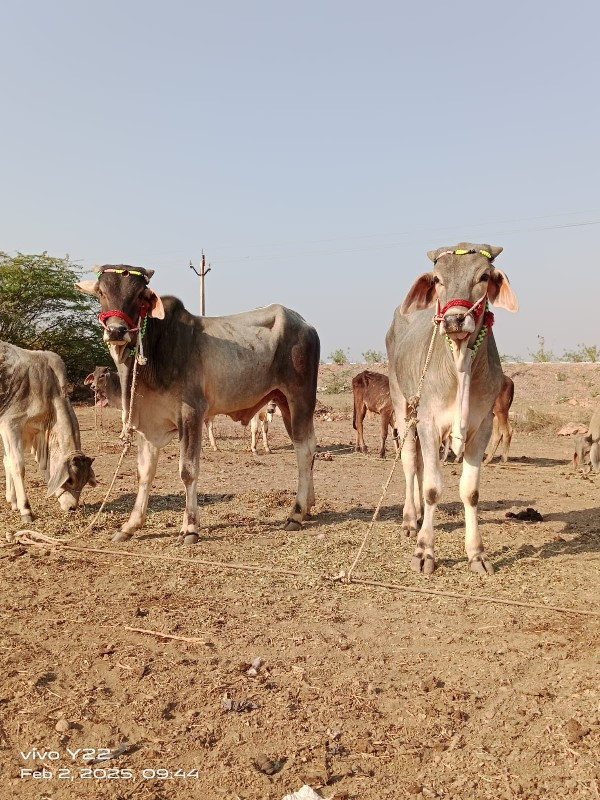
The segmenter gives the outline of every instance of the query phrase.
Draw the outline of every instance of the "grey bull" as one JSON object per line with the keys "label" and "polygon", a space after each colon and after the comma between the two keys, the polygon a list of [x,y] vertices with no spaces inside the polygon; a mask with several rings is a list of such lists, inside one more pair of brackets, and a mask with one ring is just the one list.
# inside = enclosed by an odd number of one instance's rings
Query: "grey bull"
{"label": "grey bull", "polygon": [[6,480],[6,499],[14,511],[19,511],[24,522],[32,522],[33,515],[25,487],[25,452],[31,449],[48,486],[48,496],[55,495],[64,511],[73,510],[77,507],[82,489],[87,484],[96,485],[92,464],[93,460],[81,451],[79,426],[68,397],[66,369],[63,361],[57,354],[49,351],[28,351],[5,342],[0,342],[0,434],[4,448],[4,465]]}
{"label": "grey bull", "polygon": [[441,335],[435,335],[430,362],[424,378],[415,435],[408,435],[401,455],[406,481],[406,494],[403,512],[403,528],[408,533],[417,531],[419,517],[423,516],[412,561],[412,568],[429,575],[435,568],[435,542],[434,515],[442,493],[442,474],[439,457],[440,444],[448,434],[455,456],[464,456],[459,490],[465,511],[465,547],[471,570],[482,573],[493,573],[493,568],[486,555],[479,530],[477,513],[481,464],[492,429],[492,408],[502,385],[503,373],[492,331],[493,316],[486,307],[488,302],[515,312],[519,305],[504,273],[492,264],[503,248],[462,243],[453,247],[444,247],[427,253],[435,268],[416,279],[403,302],[396,310],[386,338],[389,366],[390,388],[399,434],[403,436],[409,411],[409,400],[414,403],[433,331],[431,308],[436,307],[434,321]]}
{"label": "grey bull", "polygon": [[295,502],[285,523],[286,530],[298,530],[315,501],[312,471],[316,446],[313,422],[320,348],[317,332],[296,312],[277,304],[239,314],[219,317],[194,317],[176,297],[160,297],[147,285],[154,271],[123,265],[105,265],[98,268],[98,279],[77,284],[78,288],[99,297],[104,336],[121,378],[122,408],[129,414],[133,360],[131,352],[139,329],[144,355],[137,372],[137,385],[132,408],[132,427],[138,431],[138,494],[130,517],[113,540],[126,541],[143,525],[160,449],[179,434],[180,442],[179,470],[187,498],[179,540],[190,545],[198,540],[197,484],[204,417],[223,413],[244,424],[270,399],[275,399],[295,449],[298,467],[298,486]]}

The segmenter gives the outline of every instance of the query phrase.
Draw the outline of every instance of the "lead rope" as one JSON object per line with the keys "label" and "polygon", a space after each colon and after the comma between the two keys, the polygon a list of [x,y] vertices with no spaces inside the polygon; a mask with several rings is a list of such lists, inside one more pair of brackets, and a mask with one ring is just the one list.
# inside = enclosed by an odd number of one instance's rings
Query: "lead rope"
{"label": "lead rope", "polygon": [[[348,569],[335,576],[335,580],[342,580],[347,583],[352,583],[352,574],[363,552],[377,518],[388,489],[408,434],[411,429],[415,429],[418,421],[417,412],[420,401],[425,375],[429,367],[437,330],[437,324],[434,317],[433,324],[433,330],[423,370],[418,385],[416,394],[407,399],[408,414],[405,418],[405,430],[397,450],[395,459],[379,500],[361,544],[352,564]],[[394,437],[396,442],[398,437]]]}
{"label": "lead rope", "polygon": [[[131,446],[131,433],[133,429],[131,424],[134,402],[137,377],[138,358],[135,356],[134,360],[128,417],[127,421],[121,436],[123,440],[123,448],[111,482],[99,509],[90,522],[81,532],[67,539],[59,539],[32,529],[22,529],[15,532],[6,534],[6,538],[9,542],[27,545],[39,545],[44,542],[53,546],[67,544],[80,538],[89,532],[93,527],[102,513],[115,484],[124,458]],[[138,331],[138,349],[141,343],[141,331]]]}

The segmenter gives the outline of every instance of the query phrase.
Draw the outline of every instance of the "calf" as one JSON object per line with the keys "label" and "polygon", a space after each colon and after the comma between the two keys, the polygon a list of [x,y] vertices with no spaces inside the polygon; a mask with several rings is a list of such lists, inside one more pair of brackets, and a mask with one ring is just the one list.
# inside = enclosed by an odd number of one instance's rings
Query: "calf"
{"label": "calf", "polygon": [[379,454],[381,458],[385,458],[386,441],[388,433],[388,427],[394,428],[394,413],[390,394],[388,377],[382,374],[366,370],[355,376],[352,380],[352,388],[354,401],[353,420],[353,426],[357,433],[356,451],[367,452],[367,447],[364,440],[363,422],[367,411],[379,414],[381,427],[381,440]]}
{"label": "calf", "polygon": [[251,430],[251,449],[252,453],[257,454],[256,444],[258,428],[261,427],[261,429],[265,453],[271,453],[268,443],[268,432],[269,424],[272,420],[276,410],[276,405],[272,400],[252,417],[250,424]]}
{"label": "calf", "polygon": [[24,522],[29,523],[34,519],[25,488],[25,471],[24,452],[30,448],[47,483],[48,496],[55,495],[63,511],[73,510],[77,507],[82,489],[87,483],[95,487],[96,481],[92,466],[93,458],[86,457],[81,450],[79,425],[68,397],[66,369],[63,360],[51,351],[29,351],[0,341],[0,434],[4,448],[3,460],[6,478],[6,499],[14,511],[19,511]]}

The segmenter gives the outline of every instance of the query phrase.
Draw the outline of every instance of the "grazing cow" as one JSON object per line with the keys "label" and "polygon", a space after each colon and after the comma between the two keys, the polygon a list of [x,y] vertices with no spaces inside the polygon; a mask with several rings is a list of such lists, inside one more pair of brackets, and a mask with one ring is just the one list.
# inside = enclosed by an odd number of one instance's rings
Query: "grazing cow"
{"label": "grazing cow", "polygon": [[[102,407],[109,406],[116,408],[122,409],[121,387],[119,375],[116,373],[111,373],[106,366],[95,367],[94,372],[89,374],[84,381],[84,385],[89,385],[96,395],[97,401]],[[218,449],[214,436],[213,427],[213,417],[205,418],[205,424],[212,449],[216,452]]]}
{"label": "grazing cow", "polygon": [[0,433],[4,448],[4,465],[6,481],[6,499],[14,511],[19,511],[24,522],[29,523],[34,519],[25,488],[25,471],[24,452],[31,450],[46,481],[48,496],[55,495],[64,511],[73,510],[77,507],[82,489],[88,483],[95,487],[96,481],[92,467],[93,458],[85,456],[81,450],[79,425],[68,397],[66,369],[63,360],[51,351],[28,351],[0,340]]}
{"label": "grazing cow", "polygon": [[504,375],[502,386],[492,408],[493,414],[493,426],[491,439],[487,454],[484,459],[483,464],[486,465],[491,462],[500,443],[503,441],[502,460],[505,464],[508,460],[508,455],[512,437],[512,427],[509,421],[509,411],[514,398],[514,383],[510,377]]}
{"label": "grazing cow", "polygon": [[250,422],[251,434],[251,449],[252,453],[257,454],[256,443],[258,429],[260,425],[262,435],[265,453],[270,454],[271,452],[268,442],[268,429],[276,410],[276,405],[272,400],[253,416]]}
{"label": "grazing cow", "polygon": [[394,413],[389,388],[389,380],[387,376],[376,372],[365,370],[355,376],[352,380],[352,387],[354,403],[353,416],[353,426],[357,433],[356,451],[367,452],[367,447],[364,440],[363,422],[367,411],[379,414],[381,427],[381,440],[379,454],[381,458],[385,457],[386,440],[388,433],[388,427],[394,428]]}
{"label": "grazing cow", "polygon": [[409,411],[409,401],[413,404],[425,368],[428,349],[433,332],[431,306],[437,306],[433,323],[439,327],[440,336],[434,335],[430,360],[422,385],[415,436],[409,434],[401,452],[406,481],[406,495],[403,513],[403,527],[406,532],[416,532],[418,514],[423,508],[423,519],[412,561],[413,569],[430,575],[434,570],[434,514],[442,492],[442,475],[439,456],[440,444],[450,431],[452,448],[457,458],[464,454],[460,491],[465,510],[465,547],[471,570],[481,573],[493,573],[493,568],[485,553],[477,521],[481,461],[492,430],[492,408],[502,386],[503,372],[492,332],[493,316],[487,309],[487,301],[514,312],[518,304],[505,275],[492,264],[503,248],[462,243],[454,247],[444,247],[427,253],[435,268],[416,279],[403,302],[396,310],[386,340],[389,363],[390,388],[399,434],[403,436]]}
{"label": "grazing cow", "polygon": [[78,288],[99,297],[104,336],[121,378],[122,406],[129,415],[133,369],[132,347],[137,343],[139,367],[132,409],[132,425],[138,432],[138,492],[132,513],[113,541],[126,541],[144,524],[151,485],[160,451],[177,433],[180,439],[180,475],[185,487],[186,505],[179,539],[188,545],[198,541],[197,485],[203,420],[207,416],[226,414],[245,425],[270,400],[275,398],[296,452],[299,473],[296,499],[285,524],[286,530],[299,530],[303,519],[314,504],[313,466],[316,443],[313,424],[320,348],[317,332],[297,313],[277,304],[239,314],[220,317],[195,317],[174,297],[161,298],[147,285],[154,271],[122,265],[104,265],[98,269],[97,280],[78,283]]}

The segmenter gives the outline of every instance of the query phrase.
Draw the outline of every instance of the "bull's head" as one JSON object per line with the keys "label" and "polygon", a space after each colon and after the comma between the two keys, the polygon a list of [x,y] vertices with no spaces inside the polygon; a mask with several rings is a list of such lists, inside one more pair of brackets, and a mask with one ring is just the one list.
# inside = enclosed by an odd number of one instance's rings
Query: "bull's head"
{"label": "bull's head", "polygon": [[71,511],[77,508],[81,492],[86,484],[95,487],[97,483],[92,466],[94,459],[84,455],[81,451],[75,451],[65,459],[59,458],[52,464],[50,477],[48,483],[48,496],[55,494],[63,511]]}
{"label": "bull's head", "polygon": [[128,355],[128,348],[134,344],[138,329],[144,315],[164,319],[164,310],[161,299],[147,284],[155,271],[124,265],[104,265],[97,268],[97,281],[83,281],[74,285],[82,291],[97,296],[100,301],[101,311],[99,318],[104,328],[103,339],[109,344],[117,362],[125,361]]}
{"label": "bull's head", "polygon": [[438,309],[436,320],[440,326],[440,332],[457,341],[470,337],[475,331],[484,309],[486,298],[496,306],[511,311],[518,311],[518,302],[504,273],[493,265],[494,258],[502,252],[502,247],[483,244],[461,243],[453,247],[443,247],[426,253],[435,266],[433,270],[420,276],[410,289],[401,307],[402,314],[436,305]]}

